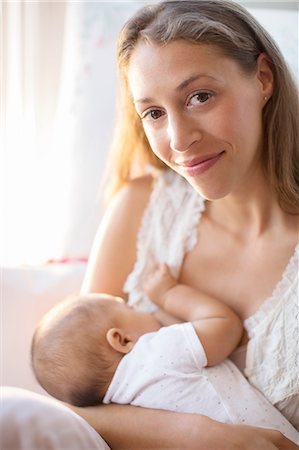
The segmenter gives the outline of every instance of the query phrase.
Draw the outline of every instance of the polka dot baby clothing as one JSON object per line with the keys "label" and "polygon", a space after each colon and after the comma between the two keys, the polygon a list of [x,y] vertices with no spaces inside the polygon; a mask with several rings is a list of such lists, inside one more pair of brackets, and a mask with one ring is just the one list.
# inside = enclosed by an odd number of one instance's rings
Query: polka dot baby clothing
{"label": "polka dot baby clothing", "polygon": [[138,340],[133,349],[121,359],[104,399],[104,403],[111,403],[132,404],[137,406],[183,412],[204,414],[218,421],[226,423],[244,423],[252,425],[278,429],[293,441],[299,441],[299,434],[288,422],[255,388],[250,385],[241,373],[231,361],[227,359],[223,363],[213,367],[205,368],[207,361],[204,350],[191,323],[184,323],[161,328],[159,331],[145,334]]}

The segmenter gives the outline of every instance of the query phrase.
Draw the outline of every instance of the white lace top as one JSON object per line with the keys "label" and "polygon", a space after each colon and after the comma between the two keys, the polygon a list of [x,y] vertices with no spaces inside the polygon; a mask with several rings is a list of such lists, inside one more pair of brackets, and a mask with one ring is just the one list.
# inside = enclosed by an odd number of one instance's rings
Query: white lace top
{"label": "white lace top", "polygon": [[251,383],[261,390],[264,394],[289,420],[299,431],[299,300],[299,245],[297,245],[295,251],[286,268],[280,281],[275,288],[271,297],[265,300],[256,313],[243,322],[250,339],[247,346],[246,366],[245,373]]}
{"label": "white lace top", "polygon": [[197,241],[197,232],[198,222],[204,207],[204,201],[188,183],[181,177],[170,171],[166,171],[156,178],[155,185],[143,217],[137,240],[137,256],[135,265],[124,286],[124,291],[129,294],[129,303],[138,309],[149,312],[154,312],[157,308],[144,293],[142,288],[144,280],[160,263],[167,263],[174,277],[178,277],[182,262],[185,254],[194,247]]}
{"label": "white lace top", "polygon": [[[261,390],[271,403],[275,404],[298,430],[299,428],[299,339],[298,293],[299,279],[298,273],[299,245],[297,245],[295,252],[288,265],[281,280],[275,288],[271,297],[265,301],[254,315],[245,320],[244,324],[250,338],[248,345],[245,373],[251,383]],[[200,217],[205,208],[203,198],[180,176],[171,171],[165,171],[156,178],[155,185],[143,217],[137,240],[137,256],[135,265],[124,286],[124,290],[128,293],[129,303],[138,309],[150,312],[154,311],[156,307],[145,294],[142,289],[143,281],[159,263],[166,262],[169,266],[174,276],[179,274],[184,255],[194,247],[197,241],[197,233]]]}

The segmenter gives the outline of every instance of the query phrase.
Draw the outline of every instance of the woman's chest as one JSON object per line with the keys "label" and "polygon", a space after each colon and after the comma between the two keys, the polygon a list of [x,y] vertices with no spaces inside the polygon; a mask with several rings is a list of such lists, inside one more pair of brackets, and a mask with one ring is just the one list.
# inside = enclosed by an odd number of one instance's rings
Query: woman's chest
{"label": "woman's chest", "polygon": [[272,242],[268,239],[252,242],[245,245],[233,238],[225,235],[216,235],[203,233],[194,248],[185,256],[180,276],[180,281],[199,289],[221,300],[234,309],[243,320],[255,313],[264,301],[271,296],[276,286],[280,281],[287,265],[294,252],[294,242]]}

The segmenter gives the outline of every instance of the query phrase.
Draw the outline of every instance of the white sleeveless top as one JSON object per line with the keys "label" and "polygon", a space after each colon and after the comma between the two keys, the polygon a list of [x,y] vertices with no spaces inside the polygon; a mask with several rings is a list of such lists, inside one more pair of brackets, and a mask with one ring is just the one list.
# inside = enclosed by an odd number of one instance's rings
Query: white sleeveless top
{"label": "white sleeveless top", "polygon": [[[274,290],[272,296],[265,301],[254,315],[245,320],[244,325],[250,338],[247,348],[245,374],[251,383],[259,389],[271,403],[276,405],[299,431],[299,316],[298,312],[299,300],[298,295],[299,277],[298,272],[299,244],[280,281]],[[193,248],[197,242],[197,233],[201,214],[205,209],[204,200],[190,185],[185,179],[174,172],[167,170],[158,175],[147,207],[144,213],[137,240],[137,257],[133,270],[125,282],[124,290],[128,295],[128,302],[137,309],[149,312],[154,312],[157,308],[146,295],[142,288],[144,280],[158,264],[164,262],[168,264],[173,275],[178,277],[185,254]]]}
{"label": "white sleeveless top", "polygon": [[204,209],[204,199],[189,185],[185,179],[168,170],[158,175],[147,207],[144,213],[137,240],[137,257],[133,270],[125,282],[124,291],[129,294],[128,302],[137,309],[148,312],[152,312],[158,309],[145,294],[142,287],[144,281],[153,270],[163,262],[167,263],[174,277],[178,278],[184,255],[194,247],[197,241],[197,229],[201,213]]}

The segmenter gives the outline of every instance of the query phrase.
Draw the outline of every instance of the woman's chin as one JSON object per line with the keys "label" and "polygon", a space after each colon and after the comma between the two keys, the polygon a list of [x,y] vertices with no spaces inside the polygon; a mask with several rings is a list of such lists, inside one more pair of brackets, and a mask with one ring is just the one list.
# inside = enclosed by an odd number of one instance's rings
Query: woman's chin
{"label": "woman's chin", "polygon": [[230,194],[231,192],[227,187],[226,189],[222,186],[215,186],[217,185],[209,186],[202,186],[204,185],[198,183],[196,179],[194,179],[186,178],[189,183],[196,191],[202,197],[207,200],[212,201],[218,200],[223,198]]}

